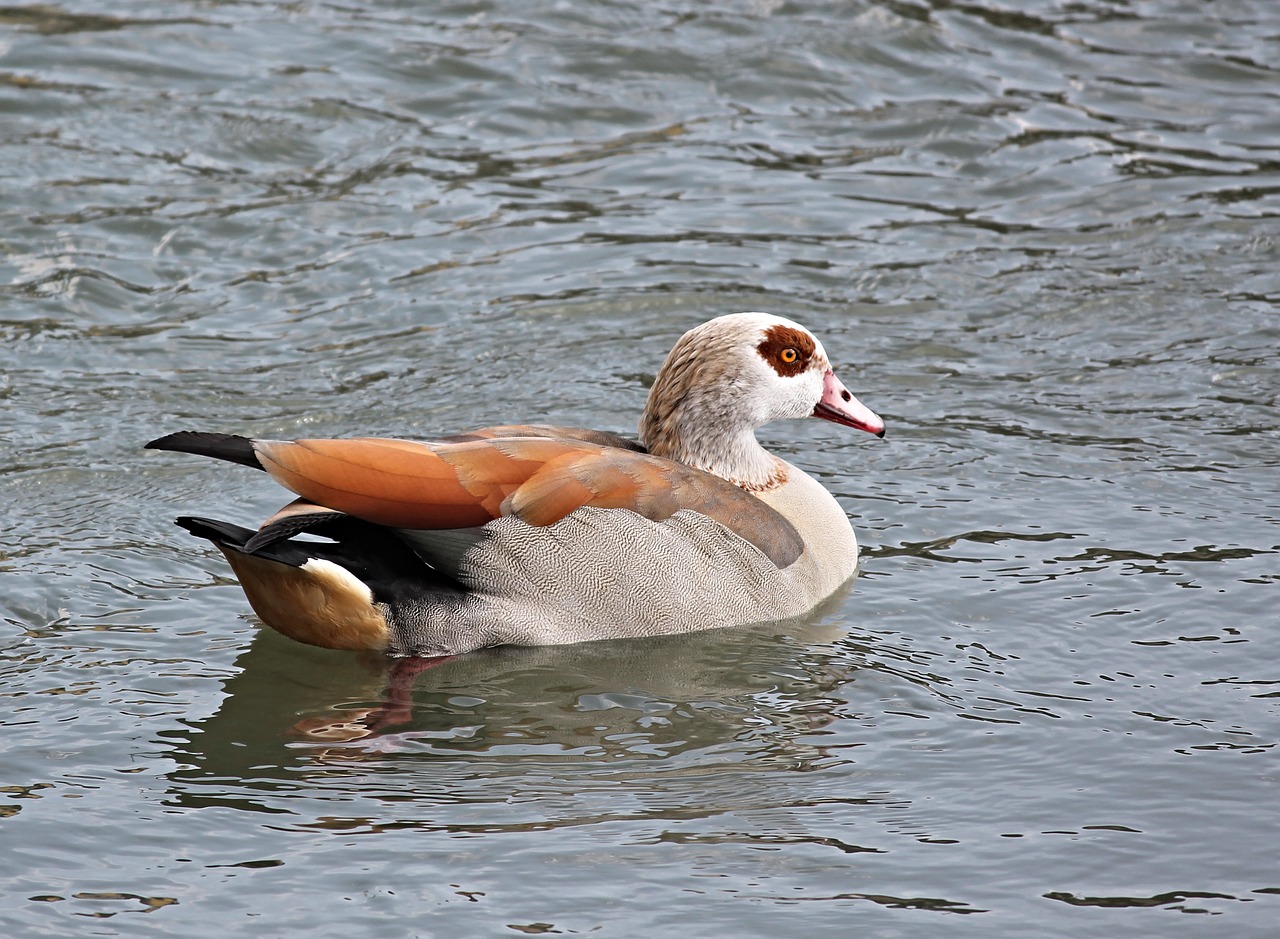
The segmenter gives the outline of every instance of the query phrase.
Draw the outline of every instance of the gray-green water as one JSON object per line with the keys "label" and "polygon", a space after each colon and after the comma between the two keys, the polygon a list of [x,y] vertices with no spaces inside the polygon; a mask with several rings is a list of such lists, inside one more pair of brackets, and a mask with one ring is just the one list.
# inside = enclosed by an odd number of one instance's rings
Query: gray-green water
{"label": "gray-green water", "polygon": [[[0,7],[0,931],[6,936],[492,936],[551,933],[609,936],[1273,936],[1280,918],[1280,310],[1280,8],[1268,1],[789,2],[275,3],[247,1]],[[153,435],[189,427],[268,435],[427,435],[514,419],[633,430],[651,375],[676,334],[713,313],[768,309],[803,321],[820,334],[847,383],[891,424],[884,442],[814,421],[767,428],[766,442],[821,476],[851,514],[865,547],[864,576],[803,628],[759,627],[677,639],[471,655],[420,676],[406,721],[375,737],[343,733],[382,696],[382,664],[261,634],[222,560],[169,523],[181,511],[254,521],[283,501],[265,479],[238,468],[139,450]]]}

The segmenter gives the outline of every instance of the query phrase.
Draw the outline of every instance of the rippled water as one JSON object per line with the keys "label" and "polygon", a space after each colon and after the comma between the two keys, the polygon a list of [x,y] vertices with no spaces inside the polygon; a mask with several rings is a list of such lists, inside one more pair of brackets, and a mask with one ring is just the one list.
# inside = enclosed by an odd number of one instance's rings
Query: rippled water
{"label": "rippled water", "polygon": [[[1268,936],[1280,920],[1277,605],[1280,575],[1280,13],[1271,2],[862,2],[244,3],[77,4],[0,7],[0,765],[0,920],[5,935],[481,935]],[[885,442],[813,422],[767,428],[768,443],[823,478],[852,516],[865,548],[863,577],[802,627],[765,626],[654,641],[480,653],[425,672],[385,733],[357,735],[388,681],[384,662],[301,647],[258,630],[223,561],[169,524],[183,510],[254,521],[282,500],[254,473],[138,449],[153,435],[190,426],[263,435],[434,434],[515,418],[633,430],[651,374],[678,333],[713,313],[767,308],[817,330],[850,386],[891,423]]]}

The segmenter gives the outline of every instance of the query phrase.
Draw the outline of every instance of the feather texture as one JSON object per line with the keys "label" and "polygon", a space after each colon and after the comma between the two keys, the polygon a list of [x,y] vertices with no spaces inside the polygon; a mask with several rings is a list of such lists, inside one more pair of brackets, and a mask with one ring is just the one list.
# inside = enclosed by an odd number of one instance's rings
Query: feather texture
{"label": "feather texture", "polygon": [[883,422],[854,398],[835,376],[820,342],[796,323],[764,314],[736,314],[715,319],[683,336],[658,374],[641,423],[642,444],[609,432],[547,425],[501,425],[428,441],[373,438],[262,440],[209,432],[179,432],[153,440],[147,447],[203,455],[259,469],[299,497],[255,530],[207,519],[180,518],[179,523],[222,549],[260,617],[288,636],[321,645],[443,656],[500,643],[539,644],[674,632],[799,615],[830,595],[857,567],[857,541],[842,509],[816,480],[760,447],[753,430],[769,420],[813,416],[883,435]]}

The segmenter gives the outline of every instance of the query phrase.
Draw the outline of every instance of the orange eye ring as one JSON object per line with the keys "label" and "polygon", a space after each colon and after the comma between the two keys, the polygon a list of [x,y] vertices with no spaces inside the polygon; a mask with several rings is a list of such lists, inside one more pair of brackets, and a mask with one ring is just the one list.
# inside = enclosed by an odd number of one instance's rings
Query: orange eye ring
{"label": "orange eye ring", "polygon": [[782,362],[786,364],[792,364],[797,360],[798,354],[794,348],[786,348],[781,351],[779,356]]}

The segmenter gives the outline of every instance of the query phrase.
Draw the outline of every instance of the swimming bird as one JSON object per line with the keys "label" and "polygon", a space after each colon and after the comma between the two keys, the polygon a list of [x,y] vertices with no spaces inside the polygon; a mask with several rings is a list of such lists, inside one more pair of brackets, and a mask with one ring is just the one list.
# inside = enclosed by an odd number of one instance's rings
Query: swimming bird
{"label": "swimming bird", "polygon": [[640,443],[603,431],[540,425],[503,425],[422,442],[379,438],[256,440],[230,434],[182,431],[149,442],[147,448],[200,454],[262,470],[299,497],[255,530],[210,518],[181,516],[176,523],[221,549],[260,620],[292,639],[330,648],[379,650],[396,655],[447,656],[503,644],[540,645],[685,632],[802,616],[855,574],[858,542],[845,512],[820,482],[760,446],[754,430],[772,420],[813,416],[883,437],[885,424],[837,379],[823,346],[805,327],[765,312],[722,315],[688,331],[677,342],[657,374],[640,422]]}

